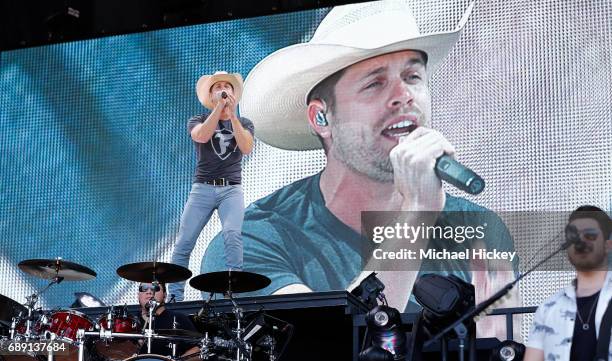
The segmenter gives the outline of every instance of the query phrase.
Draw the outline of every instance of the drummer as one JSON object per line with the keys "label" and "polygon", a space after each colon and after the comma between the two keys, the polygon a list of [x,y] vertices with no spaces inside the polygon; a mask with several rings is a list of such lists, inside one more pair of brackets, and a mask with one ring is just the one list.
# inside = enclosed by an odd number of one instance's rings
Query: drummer
{"label": "drummer", "polygon": [[[157,330],[174,328],[198,332],[191,321],[186,315],[166,309],[165,304],[167,293],[165,284],[153,285],[150,283],[140,283],[138,295],[138,300],[141,307],[141,321],[144,329],[148,327],[149,316],[148,303],[153,298],[161,305],[156,309],[152,329]],[[167,356],[172,356],[172,351],[167,340],[152,340],[151,354]],[[178,342],[176,355],[186,355],[198,352],[197,341],[192,343],[186,342]],[[147,346],[145,342],[140,350],[139,354],[147,354]]]}

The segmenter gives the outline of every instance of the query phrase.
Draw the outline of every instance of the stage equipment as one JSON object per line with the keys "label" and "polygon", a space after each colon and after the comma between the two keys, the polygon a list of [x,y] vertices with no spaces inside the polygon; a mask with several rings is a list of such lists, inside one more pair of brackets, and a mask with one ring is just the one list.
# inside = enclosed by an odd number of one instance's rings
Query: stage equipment
{"label": "stage equipment", "polygon": [[[460,325],[471,320],[476,321],[481,317],[485,316],[495,307],[500,303],[503,302],[502,298],[509,297],[509,293],[518,282],[559,253],[565,250],[573,244],[577,244],[577,238],[573,236],[572,227],[565,227],[566,234],[565,241],[557,249],[532,267],[526,272],[522,274],[515,280],[509,283],[493,295],[456,319],[457,320],[439,332],[426,342],[424,346],[425,348],[429,347],[453,330],[457,332]],[[559,240],[558,239],[561,232],[548,243],[552,243]],[[460,361],[463,361],[463,353],[460,351]],[[460,335],[460,346],[462,337]]]}
{"label": "stage equipment", "polygon": [[[459,318],[464,314],[475,307],[475,293],[474,286],[453,275],[445,276],[434,274],[425,274],[417,279],[414,286],[413,293],[417,301],[423,308],[421,318],[418,322],[419,327],[415,330],[416,344],[421,345],[421,341],[430,337]],[[465,322],[457,324],[454,330],[459,340],[459,359],[463,359],[466,338],[469,342],[469,360],[475,360],[476,327],[472,319]],[[449,334],[441,340],[441,349],[444,358],[447,354],[447,344]],[[415,358],[420,360],[421,348],[415,351]]]}
{"label": "stage equipment", "polygon": [[375,308],[378,304],[377,300],[383,301],[385,295],[381,292],[384,290],[385,286],[376,276],[376,272],[373,272],[361,281],[359,285],[354,288],[351,293],[359,299],[371,309]]}
{"label": "stage equipment", "polygon": [[154,262],[141,262],[124,265],[118,268],[116,272],[122,278],[132,281],[144,283],[172,283],[185,281],[192,276],[192,272],[186,268],[178,265],[167,263],[152,261]]}
{"label": "stage equipment", "polygon": [[212,272],[199,275],[190,280],[189,284],[194,288],[201,291],[212,293],[221,293],[229,296],[233,293],[253,292],[267,287],[272,282],[268,277],[254,273],[241,271],[221,271],[219,272]]}
{"label": "stage equipment", "polygon": [[359,354],[359,361],[398,360],[404,360],[407,353],[406,331],[402,329],[402,323],[400,314],[397,309],[384,305],[379,305],[368,312],[366,316],[366,323],[368,327],[366,340],[369,340],[369,346]]}
{"label": "stage equipment", "polygon": [[526,349],[525,345],[511,340],[507,340],[500,343],[497,347],[492,350],[490,361],[521,361],[523,360]]}
{"label": "stage equipment", "polygon": [[[244,331],[243,327],[244,319],[243,311],[236,302],[233,293],[251,292],[259,290],[268,286],[272,282],[268,277],[254,273],[241,271],[228,271],[224,271],[201,274],[190,280],[189,284],[194,288],[211,294],[209,301],[214,293],[218,293],[226,295],[232,304],[232,312],[235,318],[235,328],[231,329],[224,323],[221,324],[226,334],[231,339],[215,338],[211,339],[207,332],[201,343],[201,359],[207,359],[217,354],[219,348],[235,352],[235,360],[252,360],[252,344],[245,341],[243,337]],[[270,360],[275,360],[272,356]]]}
{"label": "stage equipment", "polygon": [[87,267],[71,262],[63,260],[59,257],[55,259],[36,259],[26,260],[19,263],[18,266],[23,272],[39,278],[51,280],[62,279],[59,281],[53,283],[58,283],[63,280],[70,281],[82,281],[92,279],[96,277],[96,272]]}

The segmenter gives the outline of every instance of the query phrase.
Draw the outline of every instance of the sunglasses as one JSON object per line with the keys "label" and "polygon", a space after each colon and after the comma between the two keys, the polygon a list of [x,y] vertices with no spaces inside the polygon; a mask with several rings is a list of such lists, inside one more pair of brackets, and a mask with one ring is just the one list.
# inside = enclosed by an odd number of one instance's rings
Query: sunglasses
{"label": "sunglasses", "polygon": [[600,231],[596,229],[590,228],[589,228],[579,231],[575,230],[575,234],[576,233],[580,236],[582,240],[587,241],[596,241],[600,234]]}
{"label": "sunglasses", "polygon": [[146,292],[150,290],[151,290],[154,292],[159,292],[161,289],[159,285],[144,285],[142,283],[139,287],[139,292]]}
{"label": "sunglasses", "polygon": [[600,233],[598,230],[592,229],[588,229],[578,232],[580,234],[581,238],[587,241],[594,241],[599,237]]}

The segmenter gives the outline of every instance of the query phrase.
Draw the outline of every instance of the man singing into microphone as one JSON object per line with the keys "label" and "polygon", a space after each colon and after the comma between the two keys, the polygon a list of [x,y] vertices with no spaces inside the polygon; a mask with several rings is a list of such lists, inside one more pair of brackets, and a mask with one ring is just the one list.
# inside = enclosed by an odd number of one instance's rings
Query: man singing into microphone
{"label": "man singing into microphone", "polygon": [[[276,294],[351,289],[370,273],[362,266],[372,261],[362,252],[364,239],[361,234],[361,212],[366,210],[389,211],[430,211],[438,216],[435,223],[448,226],[479,223],[464,217],[464,212],[480,212],[494,215],[487,221],[490,232],[484,241],[486,249],[513,250],[513,242],[501,220],[493,213],[467,200],[446,194],[434,170],[436,159],[445,154],[454,155],[455,149],[441,133],[431,128],[431,97],[428,85],[430,73],[451,49],[458,38],[469,13],[464,16],[456,31],[433,34],[421,34],[407,4],[399,1],[379,1],[336,7],[326,16],[309,42],[280,49],[267,57],[254,67],[245,84],[244,111],[249,106],[248,116],[257,123],[260,139],[270,145],[289,150],[324,149],[328,164],[322,172],[289,185],[252,204],[246,211],[244,235],[249,241],[244,253],[250,271],[266,274],[273,282],[263,292]],[[517,259],[491,272],[486,268],[472,274],[469,262],[458,261],[439,271],[454,274],[477,285],[479,302],[513,277]],[[385,292],[390,305],[401,310],[414,310],[415,302],[409,302],[416,272],[385,271],[377,274],[386,286]],[[222,243],[217,236],[207,249],[202,266],[202,272],[218,270]],[[411,261],[410,270],[419,271],[418,261]]]}
{"label": "man singing into microphone", "polygon": [[[568,258],[576,270],[576,278],[572,284],[546,300],[538,309],[535,314],[524,360],[529,361],[553,360],[558,361],[594,361],[599,339],[604,331],[602,320],[607,311],[612,320],[612,309],[606,311],[612,298],[612,272],[610,272],[609,255],[612,251],[612,220],[605,212],[595,206],[581,206],[569,216],[569,225],[574,226],[579,239],[567,249]],[[612,349],[608,338],[603,360],[612,360]]]}
{"label": "man singing into microphone", "polygon": [[[242,93],[243,83],[241,75],[219,71],[211,75],[204,75],[197,81],[196,90],[198,100],[209,110],[188,120],[187,127],[188,133],[193,142],[197,161],[192,188],[182,214],[179,231],[172,257],[172,263],[188,267],[190,255],[203,228],[209,220],[214,210],[217,208],[222,227],[224,270],[241,270],[243,266],[243,247],[241,233],[244,214],[244,198],[241,183],[242,157],[252,151],[253,145],[254,126],[250,120],[237,116],[237,106]],[[169,291],[176,301],[183,301],[185,282],[170,284]]]}

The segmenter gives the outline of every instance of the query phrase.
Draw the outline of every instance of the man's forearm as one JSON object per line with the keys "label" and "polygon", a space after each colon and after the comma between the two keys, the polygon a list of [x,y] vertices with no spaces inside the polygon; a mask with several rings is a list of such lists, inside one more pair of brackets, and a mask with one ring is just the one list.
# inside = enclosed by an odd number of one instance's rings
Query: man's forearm
{"label": "man's forearm", "polygon": [[213,111],[207,118],[204,122],[198,125],[192,130],[191,135],[193,140],[200,143],[205,143],[209,141],[215,132],[221,114],[222,108],[215,107]]}
{"label": "man's forearm", "polygon": [[253,137],[251,133],[246,129],[242,125],[237,117],[233,117],[232,120],[232,124],[234,131],[234,136],[238,147],[243,155],[247,155],[252,151],[253,147]]}

